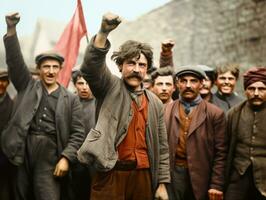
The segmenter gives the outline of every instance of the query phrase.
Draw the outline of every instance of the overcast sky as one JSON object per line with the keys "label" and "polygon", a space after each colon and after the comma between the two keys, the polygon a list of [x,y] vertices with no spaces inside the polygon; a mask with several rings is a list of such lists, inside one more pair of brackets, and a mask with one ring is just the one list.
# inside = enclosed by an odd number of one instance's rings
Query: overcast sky
{"label": "overcast sky", "polygon": [[[37,18],[52,19],[64,23],[68,23],[70,20],[75,10],[76,6],[76,0],[0,0],[0,33],[2,37],[6,30],[5,15],[11,12],[18,11],[21,16],[21,20],[18,29],[19,35],[31,35],[34,29]],[[106,12],[109,11],[113,12],[121,16],[127,20],[134,20],[139,16],[170,1],[171,0],[82,0],[83,8],[84,13],[87,27],[89,34],[93,34],[97,32],[102,15]]]}

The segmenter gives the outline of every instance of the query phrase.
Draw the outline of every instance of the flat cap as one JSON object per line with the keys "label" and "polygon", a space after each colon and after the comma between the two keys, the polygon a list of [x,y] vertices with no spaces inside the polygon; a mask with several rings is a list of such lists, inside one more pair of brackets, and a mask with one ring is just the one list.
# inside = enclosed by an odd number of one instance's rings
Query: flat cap
{"label": "flat cap", "polygon": [[36,56],[35,61],[35,62],[38,66],[43,60],[48,58],[57,60],[61,65],[64,61],[64,59],[58,52],[52,51],[46,51],[48,52],[44,52]]}
{"label": "flat cap", "polygon": [[189,75],[190,74],[195,76],[201,80],[206,78],[206,73],[197,65],[188,65],[184,66],[178,67],[176,74],[177,78],[178,77],[185,75]]}
{"label": "flat cap", "polygon": [[7,70],[1,70],[0,68],[0,78],[8,78],[8,74]]}

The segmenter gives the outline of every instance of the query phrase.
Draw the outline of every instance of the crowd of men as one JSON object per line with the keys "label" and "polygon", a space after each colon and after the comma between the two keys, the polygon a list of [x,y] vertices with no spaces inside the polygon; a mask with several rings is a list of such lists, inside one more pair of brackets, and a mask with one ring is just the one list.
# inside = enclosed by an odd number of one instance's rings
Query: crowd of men
{"label": "crowd of men", "polygon": [[[121,74],[121,79],[112,74],[106,64],[106,56],[111,46],[108,36],[122,22],[118,15],[107,13],[103,16],[99,32],[92,38],[86,50],[83,62],[79,70],[73,71],[72,78],[77,93],[72,93],[58,83],[57,78],[65,60],[59,53],[52,51],[42,53],[35,57],[36,69],[31,71],[24,61],[17,36],[16,27],[20,19],[18,12],[6,15],[7,32],[4,38],[8,71],[0,71],[0,132],[1,136],[0,163],[0,200],[9,200],[146,200],[150,199],[173,200],[266,200],[266,66],[250,67],[243,75],[244,98],[235,92],[235,87],[240,74],[239,67],[233,64],[214,67],[199,65],[174,66],[172,49],[175,45],[172,40],[163,41],[159,68],[153,68],[153,52],[150,45],[137,41],[129,40],[122,44],[118,50],[113,52],[111,58],[117,65]],[[11,80],[17,92],[16,97],[12,100],[6,91]],[[217,91],[213,92],[213,85],[217,86]]]}

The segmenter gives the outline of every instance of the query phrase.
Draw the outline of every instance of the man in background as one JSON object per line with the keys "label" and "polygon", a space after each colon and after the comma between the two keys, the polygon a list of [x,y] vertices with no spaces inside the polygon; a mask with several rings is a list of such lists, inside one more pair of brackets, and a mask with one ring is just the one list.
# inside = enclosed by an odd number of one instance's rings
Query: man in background
{"label": "man in background", "polygon": [[234,64],[228,64],[226,65],[222,65],[217,67],[215,71],[215,84],[217,87],[217,91],[213,96],[213,104],[214,104],[220,108],[225,112],[229,110],[230,108],[239,103],[244,99],[241,97],[234,91],[235,89],[236,84],[239,77],[239,66]]}
{"label": "man in background", "polygon": [[173,71],[172,67],[162,67],[164,68],[159,68],[154,71],[151,75],[152,83],[152,92],[154,92],[162,102],[164,105],[173,101],[172,96],[173,93],[175,89],[175,85],[174,82],[175,78],[173,75]]}
{"label": "man in background", "polygon": [[[14,194],[13,185],[13,181],[14,175],[15,173],[14,168],[3,153],[1,147],[1,143],[0,144],[0,195],[0,199],[3,200],[13,200],[14,198],[12,195]],[[13,105],[13,101],[12,100],[7,92],[7,88],[9,84],[8,72],[5,70],[0,70],[0,137],[2,133],[2,132],[7,125],[10,119]],[[1,137],[0,140],[1,141]]]}
{"label": "man in background", "polygon": [[225,198],[227,200],[266,200],[266,125],[266,67],[252,67],[244,73],[244,88],[247,99],[237,106],[234,107],[228,111],[227,122],[227,132],[229,140],[229,146],[226,175],[227,179],[227,186]]}

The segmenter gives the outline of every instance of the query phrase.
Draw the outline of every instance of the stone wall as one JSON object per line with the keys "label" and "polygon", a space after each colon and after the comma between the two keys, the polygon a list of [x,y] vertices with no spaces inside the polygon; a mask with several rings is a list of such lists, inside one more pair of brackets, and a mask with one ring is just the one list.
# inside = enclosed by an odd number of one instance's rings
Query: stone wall
{"label": "stone wall", "polygon": [[154,49],[156,65],[158,65],[158,60],[160,48],[160,42],[167,38],[171,38],[175,40],[176,44],[174,50],[174,62],[176,66],[194,63],[211,65],[213,67],[217,65],[230,62],[239,63],[242,68],[246,68],[255,65],[266,65],[266,0],[173,0],[163,6],[156,9],[130,22],[123,22],[115,32],[110,35],[114,50],[123,42],[128,39],[132,39],[139,40],[150,43]]}

